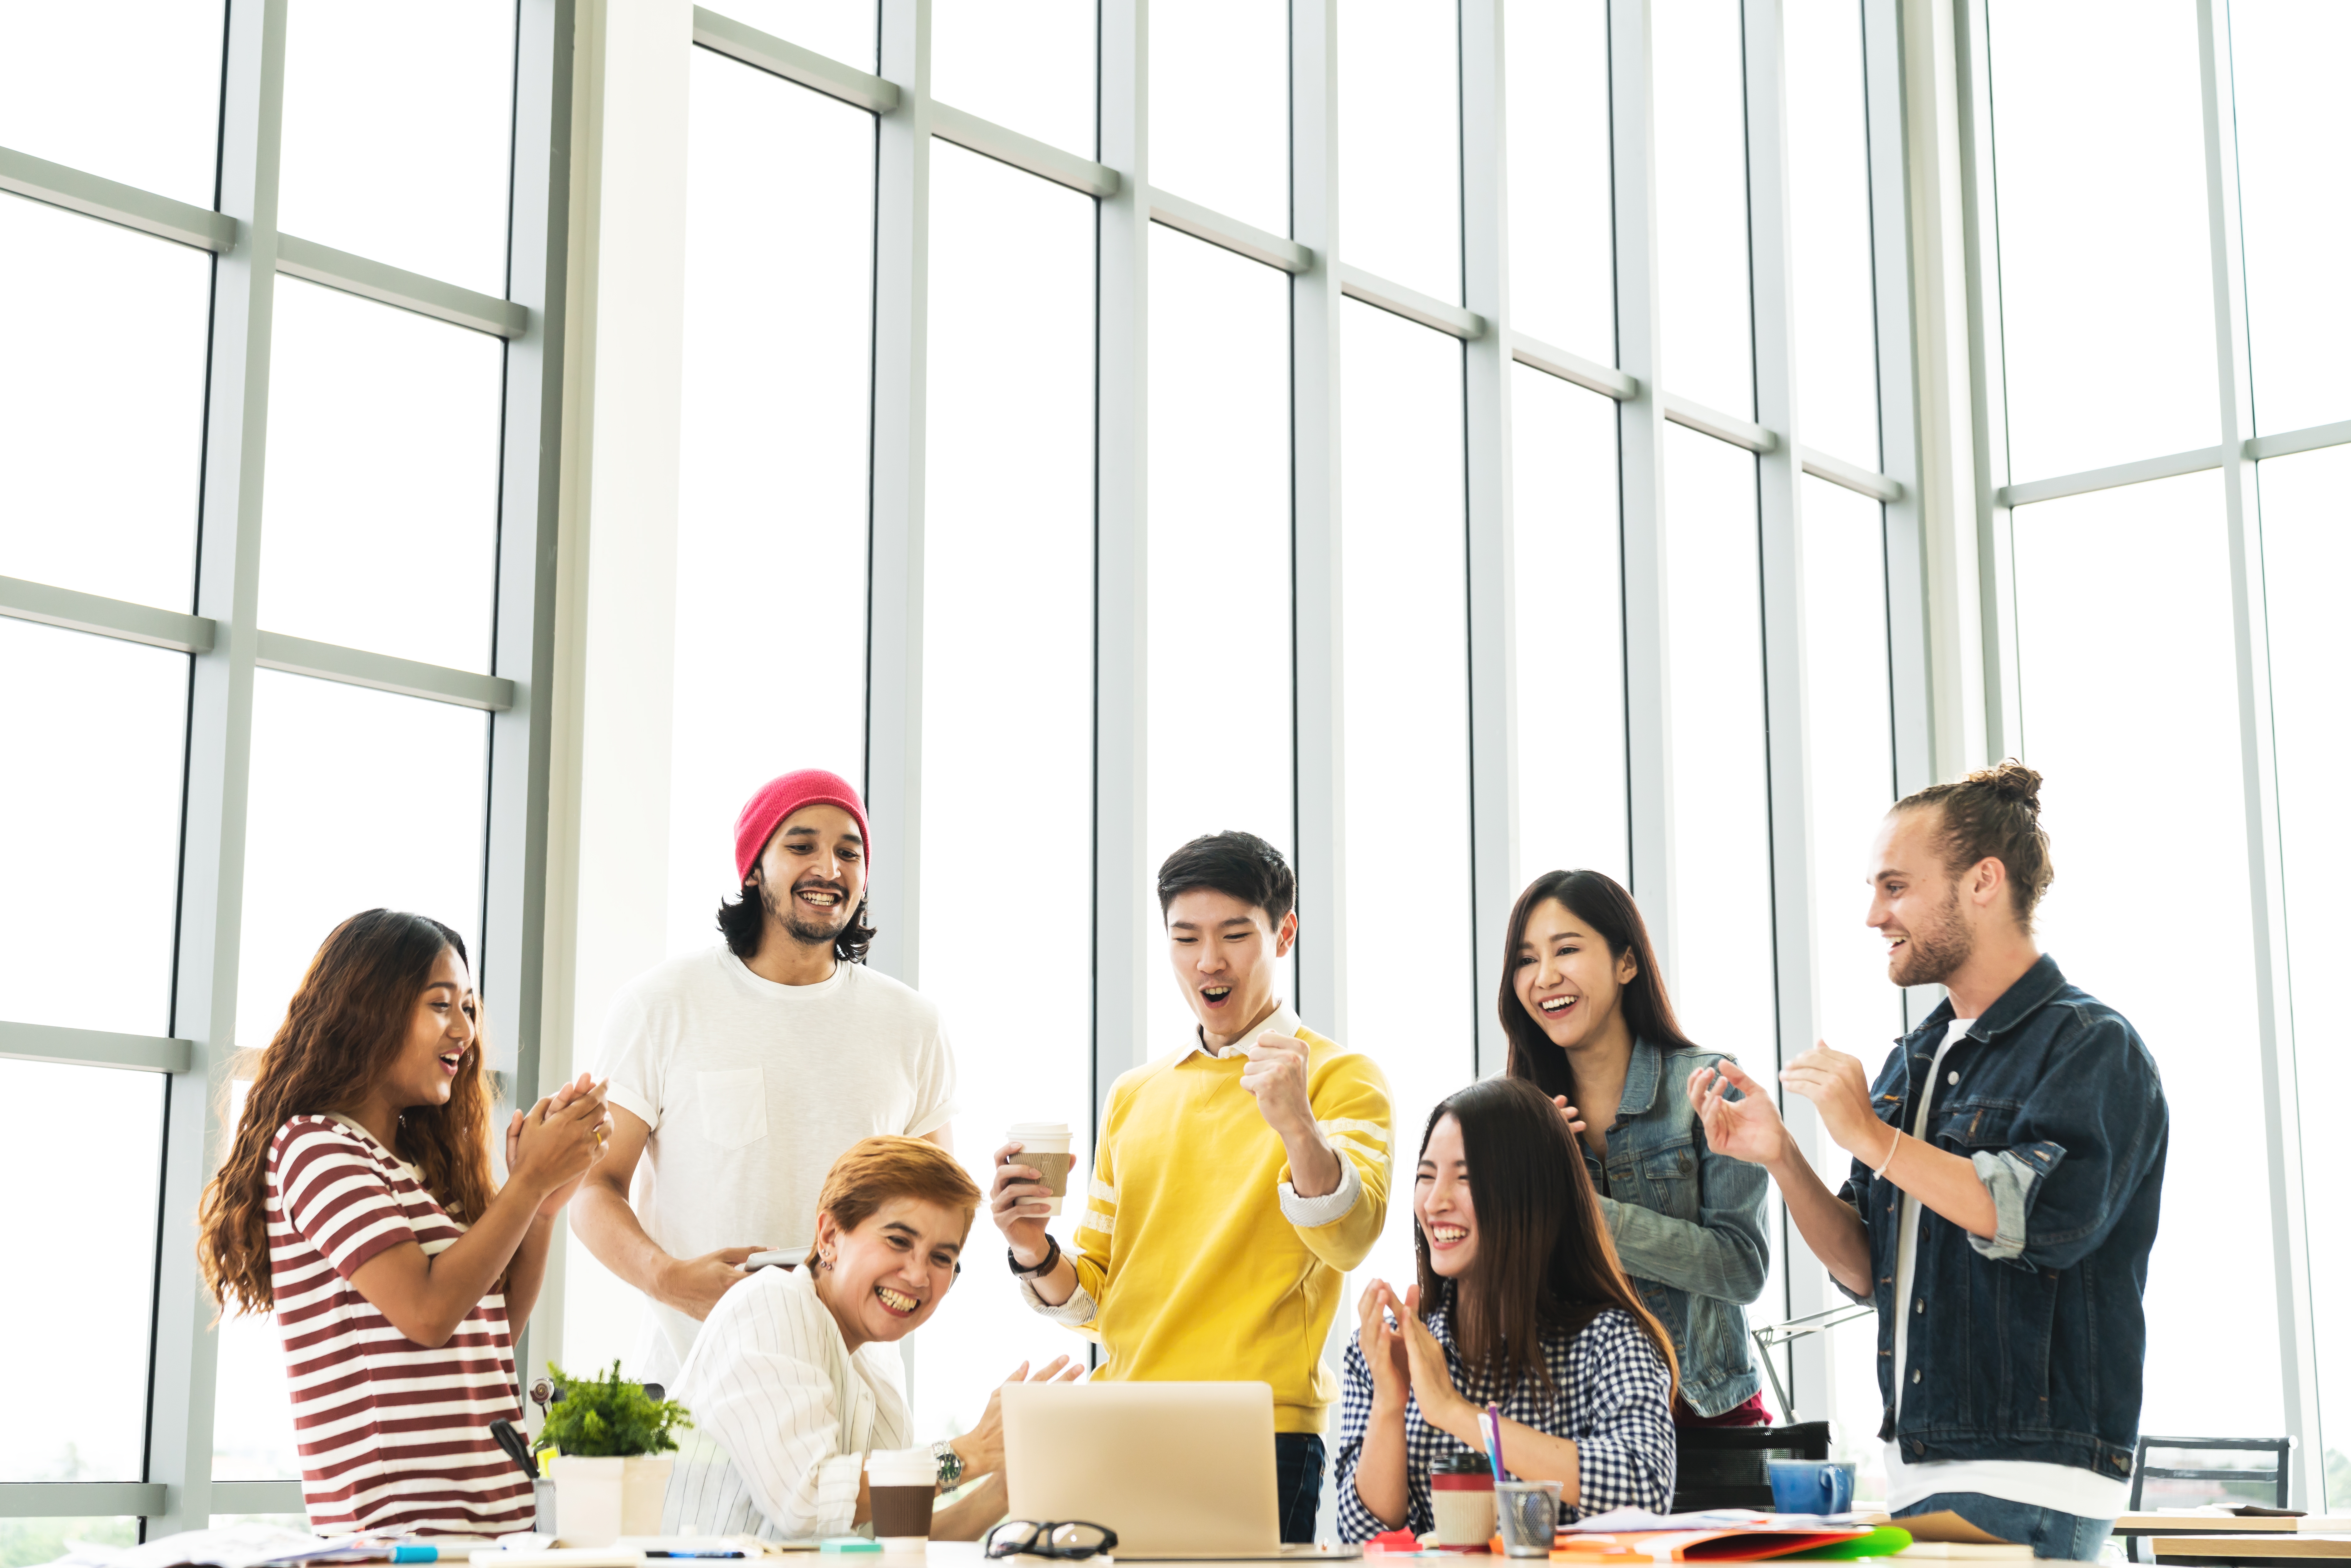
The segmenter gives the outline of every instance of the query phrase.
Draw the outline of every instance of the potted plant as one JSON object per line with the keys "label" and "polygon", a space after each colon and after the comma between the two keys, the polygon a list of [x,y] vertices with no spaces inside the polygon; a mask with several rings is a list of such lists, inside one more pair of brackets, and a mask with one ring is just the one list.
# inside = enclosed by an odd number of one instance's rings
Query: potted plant
{"label": "potted plant", "polygon": [[650,1397],[639,1384],[622,1380],[617,1359],[609,1373],[594,1379],[575,1379],[550,1362],[548,1368],[556,1387],[537,1446],[558,1450],[549,1469],[557,1490],[556,1511],[564,1545],[603,1546],[622,1536],[657,1535],[661,1527],[665,1492],[677,1445],[673,1430],[693,1425],[684,1406]]}

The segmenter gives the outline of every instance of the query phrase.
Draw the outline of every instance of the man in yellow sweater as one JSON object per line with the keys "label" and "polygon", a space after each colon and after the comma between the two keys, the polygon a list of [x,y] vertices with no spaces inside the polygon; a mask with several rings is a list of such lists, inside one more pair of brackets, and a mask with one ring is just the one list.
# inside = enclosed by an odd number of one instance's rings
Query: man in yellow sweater
{"label": "man in yellow sweater", "polygon": [[1320,1357],[1349,1270],[1364,1259],[1386,1218],[1392,1160],[1391,1109],[1384,1074],[1373,1061],[1307,1029],[1274,989],[1278,963],[1296,941],[1295,877],[1278,850],[1255,835],[1231,831],[1197,839],[1174,852],[1157,882],[1176,976],[1198,1022],[1193,1045],[1123,1074],[1113,1087],[1072,1253],[1047,1234],[1039,1170],[1017,1163],[1018,1143],[998,1150],[991,1212],[1009,1244],[1009,1263],[1033,1309],[1100,1342],[1105,1353],[1097,1378],[1155,1380],[1262,1380],[1273,1387],[1282,1541],[1312,1541],[1325,1456],[1322,1437],[1339,1383]]}

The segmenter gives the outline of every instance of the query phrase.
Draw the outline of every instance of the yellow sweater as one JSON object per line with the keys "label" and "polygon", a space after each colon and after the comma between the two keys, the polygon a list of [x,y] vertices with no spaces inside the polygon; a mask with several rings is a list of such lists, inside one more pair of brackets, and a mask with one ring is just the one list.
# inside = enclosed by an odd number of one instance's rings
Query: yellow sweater
{"label": "yellow sweater", "polygon": [[1264,1381],[1272,1386],[1278,1431],[1320,1433],[1341,1390],[1321,1356],[1349,1270],[1364,1260],[1385,1222],[1392,1159],[1391,1110],[1384,1074],[1370,1059],[1299,1027],[1285,1007],[1266,1027],[1290,1029],[1309,1043],[1309,1095],[1319,1128],[1361,1179],[1361,1192],[1348,1211],[1319,1225],[1296,1226],[1286,1217],[1277,1185],[1290,1180],[1284,1146],[1238,1082],[1248,1059],[1238,1052],[1215,1059],[1197,1050],[1155,1061],[1122,1075],[1113,1087],[1071,1263],[1097,1310],[1079,1331],[1100,1341],[1108,1355],[1093,1375],[1102,1379]]}

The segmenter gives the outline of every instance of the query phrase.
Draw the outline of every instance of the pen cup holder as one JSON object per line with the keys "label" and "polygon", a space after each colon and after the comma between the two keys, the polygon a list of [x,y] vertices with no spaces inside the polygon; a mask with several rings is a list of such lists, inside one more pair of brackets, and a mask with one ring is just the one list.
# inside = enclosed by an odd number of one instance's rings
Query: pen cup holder
{"label": "pen cup holder", "polygon": [[1506,1554],[1514,1558],[1548,1558],[1553,1547],[1559,1514],[1562,1483],[1556,1480],[1500,1482],[1495,1489],[1499,1531]]}

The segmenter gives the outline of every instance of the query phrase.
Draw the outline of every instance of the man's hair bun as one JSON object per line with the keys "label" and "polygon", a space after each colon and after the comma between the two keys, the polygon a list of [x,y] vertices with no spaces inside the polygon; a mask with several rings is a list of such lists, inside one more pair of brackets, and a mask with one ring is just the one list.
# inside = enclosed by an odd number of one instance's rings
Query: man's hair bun
{"label": "man's hair bun", "polygon": [[2042,774],[2013,758],[2009,758],[1991,768],[1977,770],[1967,777],[1965,783],[1987,788],[2002,800],[2021,804],[2037,813],[2040,808],[2039,794],[2043,780]]}

